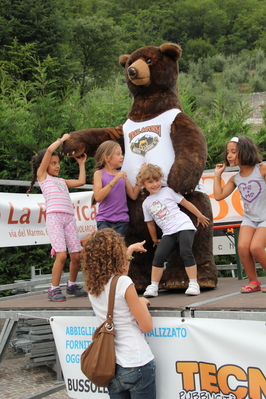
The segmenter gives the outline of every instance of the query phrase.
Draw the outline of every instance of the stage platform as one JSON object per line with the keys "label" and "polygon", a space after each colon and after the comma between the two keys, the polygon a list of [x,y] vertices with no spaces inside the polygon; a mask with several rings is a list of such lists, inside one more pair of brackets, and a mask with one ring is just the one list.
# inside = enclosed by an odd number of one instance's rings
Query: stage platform
{"label": "stage platform", "polygon": [[[189,296],[185,295],[184,290],[160,290],[157,298],[150,298],[150,312],[153,317],[172,317],[185,319],[188,318],[206,318],[230,320],[228,319],[255,321],[262,321],[266,323],[266,293],[258,292],[243,294],[240,293],[240,288],[249,280],[245,279],[240,280],[236,277],[218,278],[217,288],[211,289],[202,289],[200,296]],[[77,298],[66,295],[67,300],[63,302],[52,302],[47,299],[47,290],[50,283],[50,278],[47,285],[34,291],[22,294],[0,298],[0,319],[5,319],[3,328],[0,332],[0,364],[10,340],[16,330],[19,320],[32,319],[45,319],[48,324],[50,317],[61,316],[78,316],[85,317],[94,315],[91,305],[87,297]],[[60,364],[57,359],[52,368],[56,371],[58,381],[62,381],[62,376]],[[266,276],[260,278],[263,287],[266,286]],[[65,287],[62,287],[62,292],[65,293]],[[143,293],[139,292],[140,297]]]}
{"label": "stage platform", "polygon": [[[266,321],[266,293],[258,292],[245,294],[241,294],[239,290],[247,281],[246,279],[240,280],[233,277],[218,278],[218,283],[216,289],[202,289],[200,296],[186,296],[182,290],[160,290],[158,298],[150,298],[151,305],[150,309],[152,316],[168,316],[181,317],[189,315],[193,317],[233,318],[240,319],[261,320]],[[20,318],[35,317],[45,318],[49,319],[51,316],[66,315],[80,316],[81,315],[94,315],[88,297],[78,298],[66,295],[67,301],[55,303],[47,300],[47,288],[40,291],[34,292],[30,292],[26,294],[16,295],[0,299],[0,318],[12,319],[17,320]],[[262,287],[266,286],[266,277],[260,277]],[[62,288],[63,294],[66,289]],[[139,292],[140,297],[143,292]]]}

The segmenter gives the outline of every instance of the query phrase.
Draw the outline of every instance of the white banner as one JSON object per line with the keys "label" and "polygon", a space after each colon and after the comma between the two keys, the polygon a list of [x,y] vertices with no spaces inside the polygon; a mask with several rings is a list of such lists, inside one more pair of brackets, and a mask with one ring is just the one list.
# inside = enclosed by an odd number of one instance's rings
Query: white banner
{"label": "white banner", "polygon": [[[50,242],[46,227],[45,219],[46,215],[44,198],[42,194],[20,194],[0,193],[0,220],[1,238],[0,247],[46,244]],[[84,239],[90,233],[96,230],[96,224],[95,219],[97,207],[91,205],[92,191],[83,192],[70,193],[73,206],[80,239]]]}
{"label": "white banner", "polygon": [[233,236],[215,236],[217,237],[213,237],[213,254],[216,255],[228,255],[232,254],[233,256],[236,252],[235,247],[235,241]]}
{"label": "white banner", "polygon": [[[45,204],[43,194],[22,194],[0,193],[0,222],[1,236],[0,247],[45,244],[50,243],[45,224]],[[206,192],[210,198],[213,214],[215,224],[239,223],[243,218],[243,208],[241,199],[238,190],[227,198],[219,202],[214,199],[213,190],[213,173],[205,173],[202,177]],[[92,191],[84,191],[70,194],[75,212],[75,216],[81,241],[88,234],[96,230],[96,223],[95,219],[97,207],[90,205],[91,201]],[[214,242],[213,249],[215,254],[235,253],[233,246],[231,246],[229,241],[223,244],[224,251],[221,251],[221,242],[220,237],[214,237]],[[236,172],[225,172],[223,175],[222,184],[225,184],[228,180]]]}
{"label": "white banner", "polygon": [[[206,192],[210,199],[213,213],[214,224],[220,223],[225,224],[233,224],[239,222],[243,220],[243,205],[238,188],[229,196],[226,199],[219,201],[214,200],[213,187],[214,174],[205,172],[202,177],[204,185]],[[222,175],[221,183],[223,187],[226,184],[230,177],[236,174],[236,172],[224,172]]]}
{"label": "white banner", "polygon": [[[266,399],[266,348],[265,344],[266,336],[265,322],[259,321],[165,317],[153,317],[154,328],[150,334],[145,334],[146,339],[154,354],[157,368],[156,378],[157,390],[157,399]],[[71,317],[58,316],[50,318],[50,322],[54,337],[69,398],[81,399],[100,398],[108,398],[108,388],[98,388],[88,380],[80,370],[80,356],[90,343],[92,334],[98,325],[96,317]]]}

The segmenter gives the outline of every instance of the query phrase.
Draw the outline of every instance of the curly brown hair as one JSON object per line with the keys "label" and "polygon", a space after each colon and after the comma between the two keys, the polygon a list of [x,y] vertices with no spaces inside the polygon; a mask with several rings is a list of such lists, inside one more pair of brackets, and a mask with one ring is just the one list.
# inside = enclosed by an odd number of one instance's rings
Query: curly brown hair
{"label": "curly brown hair", "polygon": [[125,274],[127,271],[127,248],[123,237],[113,229],[109,228],[104,228],[89,235],[83,245],[83,249],[81,254],[82,268],[85,283],[89,293],[96,297],[100,295],[112,275],[117,274]]}

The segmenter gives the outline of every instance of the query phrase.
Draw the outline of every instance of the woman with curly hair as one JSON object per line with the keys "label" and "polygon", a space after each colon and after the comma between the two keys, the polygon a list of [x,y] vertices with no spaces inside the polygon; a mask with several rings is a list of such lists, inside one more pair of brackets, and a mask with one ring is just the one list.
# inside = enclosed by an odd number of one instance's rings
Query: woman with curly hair
{"label": "woman with curly hair", "polygon": [[150,304],[148,298],[140,297],[139,298],[131,278],[127,276],[129,265],[133,252],[146,252],[144,247],[145,241],[133,244],[127,248],[123,237],[110,227],[92,233],[85,242],[82,253],[82,265],[84,277],[92,307],[101,325],[106,318],[110,285],[114,275],[119,274],[116,290],[113,317],[116,333],[115,338],[116,360],[116,372],[108,386],[109,395],[111,399],[156,399],[155,373],[156,368],[152,352],[144,337],[143,332],[149,333],[153,327],[152,319],[147,307]]}

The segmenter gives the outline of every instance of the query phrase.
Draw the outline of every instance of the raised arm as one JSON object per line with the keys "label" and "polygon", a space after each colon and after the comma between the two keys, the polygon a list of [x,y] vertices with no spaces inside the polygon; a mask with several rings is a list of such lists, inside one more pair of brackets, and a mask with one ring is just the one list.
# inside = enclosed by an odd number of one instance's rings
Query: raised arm
{"label": "raised arm", "polygon": [[59,138],[48,147],[43,158],[41,163],[37,171],[37,177],[38,181],[43,181],[46,179],[47,173],[47,169],[49,165],[52,155],[53,152],[56,151],[57,148],[69,138],[69,134],[65,134],[61,137],[63,138]]}
{"label": "raised arm", "polygon": [[78,187],[84,185],[86,182],[86,173],[85,164],[87,157],[87,156],[84,152],[84,154],[77,158],[75,158],[79,165],[79,175],[78,179],[75,179],[65,180],[68,187],[71,188]]}
{"label": "raised arm", "polygon": [[93,157],[99,145],[103,142],[107,140],[112,140],[117,141],[120,145],[123,150],[124,146],[124,143],[122,125],[120,125],[114,128],[98,128],[84,129],[76,131],[70,133],[69,139],[62,145],[61,150],[62,154],[66,156],[72,157],[76,157],[82,155],[80,154],[86,153],[88,157]]}
{"label": "raised arm", "polygon": [[226,165],[224,164],[217,164],[215,169],[214,176],[214,182],[213,186],[214,196],[215,200],[219,201],[227,197],[235,190],[236,186],[234,182],[234,176],[231,177],[225,185],[226,186],[222,186],[222,174],[225,169]]}

